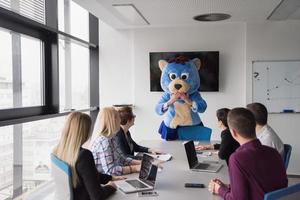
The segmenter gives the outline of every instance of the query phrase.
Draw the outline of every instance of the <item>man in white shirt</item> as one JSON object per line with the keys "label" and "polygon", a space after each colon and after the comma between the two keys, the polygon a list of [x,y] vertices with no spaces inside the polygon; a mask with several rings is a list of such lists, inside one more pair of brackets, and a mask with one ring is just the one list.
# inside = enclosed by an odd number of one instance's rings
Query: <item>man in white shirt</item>
{"label": "man in white shirt", "polygon": [[279,137],[271,127],[267,124],[268,114],[266,107],[263,104],[259,103],[252,103],[247,105],[247,109],[248,109],[254,114],[256,122],[256,133],[257,137],[263,145],[269,146],[274,148],[279,152],[283,159],[284,153],[284,145],[280,138]]}

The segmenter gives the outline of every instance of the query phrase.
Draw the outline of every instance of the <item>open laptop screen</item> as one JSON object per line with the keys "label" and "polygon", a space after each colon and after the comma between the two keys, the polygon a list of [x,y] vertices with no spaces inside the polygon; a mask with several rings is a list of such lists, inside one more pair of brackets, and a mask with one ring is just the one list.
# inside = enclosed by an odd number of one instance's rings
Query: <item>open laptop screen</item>
{"label": "open laptop screen", "polygon": [[141,165],[141,169],[139,175],[139,179],[140,179],[148,184],[152,186],[154,186],[156,178],[157,172],[157,166],[153,164],[154,160],[154,158],[144,153]]}
{"label": "open laptop screen", "polygon": [[190,169],[191,168],[193,168],[198,162],[197,154],[196,153],[194,143],[193,141],[189,141],[184,144],[187,157]]}

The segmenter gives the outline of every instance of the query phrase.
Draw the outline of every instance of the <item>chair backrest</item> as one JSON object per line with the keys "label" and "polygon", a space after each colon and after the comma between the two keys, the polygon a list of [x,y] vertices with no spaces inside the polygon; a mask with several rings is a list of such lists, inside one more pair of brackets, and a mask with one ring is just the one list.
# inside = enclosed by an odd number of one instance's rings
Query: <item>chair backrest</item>
{"label": "chair backrest", "polygon": [[55,199],[58,200],[73,200],[73,195],[72,178],[72,174],[71,167],[66,163],[58,158],[53,154],[51,154],[51,170],[55,185]]}
{"label": "chair backrest", "polygon": [[288,144],[284,144],[284,159],[283,157],[285,167],[286,169],[287,170],[289,163],[290,158],[292,149],[292,146]]}
{"label": "chair backrest", "polygon": [[264,196],[264,200],[299,200],[300,196],[300,183],[286,188],[284,188],[274,191],[267,193]]}
{"label": "chair backrest", "polygon": [[206,141],[210,141],[212,129],[208,128],[209,127],[199,126],[185,126],[183,127],[179,127],[177,131],[178,133],[178,139],[181,140],[187,140]]}

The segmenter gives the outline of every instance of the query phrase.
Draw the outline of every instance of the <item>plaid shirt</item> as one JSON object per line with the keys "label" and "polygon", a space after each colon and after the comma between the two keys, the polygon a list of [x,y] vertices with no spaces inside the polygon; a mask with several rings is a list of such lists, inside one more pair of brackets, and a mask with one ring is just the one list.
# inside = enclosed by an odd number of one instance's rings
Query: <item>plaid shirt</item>
{"label": "plaid shirt", "polygon": [[129,165],[132,160],[132,158],[126,157],[124,155],[121,151],[118,145],[115,137],[111,138],[107,138],[103,136],[98,136],[94,141],[91,146],[91,151],[93,155],[96,167],[98,171],[98,172],[111,175],[122,175],[123,171],[122,166]]}

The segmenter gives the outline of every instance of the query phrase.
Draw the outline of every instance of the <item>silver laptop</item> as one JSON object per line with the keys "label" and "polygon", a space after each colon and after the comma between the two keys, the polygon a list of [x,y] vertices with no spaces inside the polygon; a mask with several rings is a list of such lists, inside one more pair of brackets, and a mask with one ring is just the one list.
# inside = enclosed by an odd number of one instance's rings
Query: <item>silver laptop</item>
{"label": "silver laptop", "polygon": [[195,171],[210,172],[215,173],[219,171],[219,170],[222,166],[222,164],[216,163],[209,163],[199,162],[198,159],[193,141],[189,141],[185,143],[184,144],[186,153],[188,161],[189,167],[191,170]]}
{"label": "silver laptop", "polygon": [[144,153],[141,165],[141,169],[139,174],[139,178],[133,179],[124,180],[115,182],[118,188],[119,189],[125,193],[130,193],[143,191],[152,190],[154,189],[156,179],[157,171],[157,165],[153,164],[154,160],[154,158]]}

